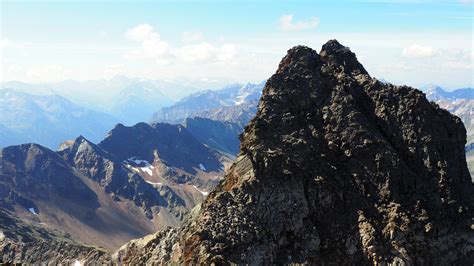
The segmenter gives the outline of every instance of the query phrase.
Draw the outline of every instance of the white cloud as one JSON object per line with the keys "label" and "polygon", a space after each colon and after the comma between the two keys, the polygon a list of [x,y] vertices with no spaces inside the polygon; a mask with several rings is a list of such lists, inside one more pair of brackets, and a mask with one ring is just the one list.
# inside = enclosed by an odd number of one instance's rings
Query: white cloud
{"label": "white cloud", "polygon": [[175,49],[173,53],[178,59],[189,62],[215,61],[222,61],[229,60],[233,58],[236,52],[235,46],[231,44],[227,44],[217,47],[211,44],[206,42],[201,42],[203,43],[189,45],[185,46]]}
{"label": "white cloud", "polygon": [[9,64],[7,71],[10,75],[11,72],[11,74],[15,74],[23,71],[23,67],[22,67],[19,65],[15,64],[11,64],[10,66]]}
{"label": "white cloud", "polygon": [[223,61],[233,59],[236,53],[236,49],[235,45],[231,44],[225,44],[227,45],[222,45],[220,48],[220,50],[217,56],[218,60]]}
{"label": "white cloud", "polygon": [[137,42],[140,42],[140,47],[129,51],[124,56],[129,59],[136,58],[154,58],[166,55],[169,51],[169,46],[167,42],[161,40],[160,35],[148,24],[142,24],[126,31],[125,35],[127,39]]}
{"label": "white cloud", "polygon": [[182,35],[182,41],[186,43],[199,42],[204,40],[204,34],[201,32],[183,32]]}
{"label": "white cloud", "polygon": [[287,15],[282,15],[279,19],[279,25],[281,30],[286,31],[297,31],[315,28],[319,25],[319,19],[315,17],[313,17],[307,20],[295,21],[293,21],[293,14],[285,14]]}
{"label": "white cloud", "polygon": [[108,32],[104,30],[100,30],[102,31],[99,31],[99,35],[101,38],[105,38],[109,36]]}
{"label": "white cloud", "polygon": [[108,80],[118,75],[124,73],[124,65],[120,64],[112,64],[114,65],[109,65],[105,67],[103,75],[105,80],[106,79]]}
{"label": "white cloud", "polygon": [[64,68],[63,66],[55,64],[39,67],[27,68],[17,65],[10,65],[6,74],[6,80],[23,80],[29,82],[56,82],[60,81],[65,80],[71,77],[72,72]]}
{"label": "white cloud", "polygon": [[155,58],[158,65],[168,65],[172,62],[176,61],[210,63],[209,62],[225,61],[233,59],[236,53],[236,49],[235,45],[231,44],[214,45],[208,42],[201,41],[205,36],[200,32],[185,32],[182,37],[184,42],[193,42],[180,47],[172,47],[165,41],[161,39],[159,34],[155,31],[153,27],[148,24],[142,24],[126,31],[125,36],[128,39],[140,43],[139,47],[127,51],[124,58],[131,59]]}
{"label": "white cloud", "polygon": [[9,46],[11,42],[9,41],[11,40],[9,40],[5,38],[6,39],[0,39],[0,48],[5,48]]}
{"label": "white cloud", "polygon": [[27,67],[15,64],[5,64],[4,68],[2,72],[2,81],[19,80],[27,82],[55,82],[67,79],[71,77],[72,72],[65,69],[60,65],[49,65],[38,67]]}
{"label": "white cloud", "polygon": [[430,46],[425,46],[417,44],[413,44],[408,47],[403,48],[402,50],[402,54],[404,57],[411,58],[428,58],[433,57],[439,54],[439,52],[434,48]]}
{"label": "white cloud", "polygon": [[125,36],[129,39],[133,41],[141,41],[158,38],[159,40],[159,35],[155,32],[152,26],[148,24],[141,24],[137,26],[126,31]]}

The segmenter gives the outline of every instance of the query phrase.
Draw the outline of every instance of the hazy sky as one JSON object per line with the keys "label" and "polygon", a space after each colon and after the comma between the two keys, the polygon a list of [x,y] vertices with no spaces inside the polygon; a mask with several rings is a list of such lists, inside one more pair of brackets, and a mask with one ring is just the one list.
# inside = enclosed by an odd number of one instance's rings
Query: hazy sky
{"label": "hazy sky", "polygon": [[344,1],[215,1],[2,1],[1,2],[1,81],[17,80],[31,82],[54,82],[66,79],[83,80],[109,78],[117,74],[154,79],[176,79],[183,78],[205,80],[256,82],[268,78],[276,69],[279,61],[290,47],[300,44],[310,46],[318,51],[327,40],[335,38],[355,52],[362,63],[373,76],[401,84],[420,86],[431,83],[453,88],[458,87],[474,86],[473,19],[473,2],[468,0],[435,1],[390,0]]}

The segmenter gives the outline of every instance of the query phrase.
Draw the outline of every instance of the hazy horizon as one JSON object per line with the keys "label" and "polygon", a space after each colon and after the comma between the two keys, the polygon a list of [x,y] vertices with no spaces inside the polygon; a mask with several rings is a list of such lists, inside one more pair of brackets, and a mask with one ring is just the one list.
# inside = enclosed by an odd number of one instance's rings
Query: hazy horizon
{"label": "hazy horizon", "polygon": [[71,1],[42,2],[38,1],[2,1],[1,6],[1,82],[16,81],[31,83],[55,83],[67,80],[84,81],[88,80],[109,79],[117,75],[154,80],[169,80],[212,81],[219,86],[232,83],[261,82],[272,75],[280,60],[293,45],[306,45],[318,51],[327,40],[336,39],[357,54],[359,59],[373,76],[398,84],[404,84],[416,87],[434,84],[450,89],[473,86],[472,13],[473,1],[439,1],[377,0],[372,1],[344,1],[336,3],[328,1],[316,3],[309,1],[243,2],[183,1],[177,5],[164,1],[153,2],[143,1],[134,2],[122,1],[112,5],[108,2],[87,1],[82,4]]}

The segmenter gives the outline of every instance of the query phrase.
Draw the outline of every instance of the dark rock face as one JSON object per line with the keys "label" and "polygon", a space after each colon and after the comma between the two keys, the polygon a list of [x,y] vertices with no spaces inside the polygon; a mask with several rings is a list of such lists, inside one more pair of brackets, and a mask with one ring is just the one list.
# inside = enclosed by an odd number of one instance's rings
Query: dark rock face
{"label": "dark rock face", "polygon": [[[36,144],[25,144],[18,146],[10,146],[0,151],[1,166],[0,177],[0,186],[9,191],[9,197],[2,198],[1,202],[6,203],[11,199],[10,203],[18,202],[26,208],[34,207],[34,205],[28,206],[21,201],[26,201],[31,202],[20,195],[23,195],[27,198],[41,198],[46,199],[50,198],[53,194],[59,197],[66,197],[71,200],[82,206],[87,206],[91,208],[97,207],[95,194],[76,176],[58,154],[48,149]],[[16,202],[15,198],[21,200]]]}
{"label": "dark rock face", "polygon": [[198,117],[186,119],[184,125],[188,131],[202,143],[206,144],[209,147],[218,151],[230,154],[234,156],[238,154],[240,145],[239,136],[242,133],[243,129],[239,124],[228,122],[224,122]]}
{"label": "dark rock face", "polygon": [[277,264],[284,263],[334,264],[393,264],[402,263],[410,265],[455,264],[472,264],[474,260],[473,189],[464,151],[466,131],[460,119],[426,100],[422,92],[409,87],[384,84],[370,77],[351,51],[333,39],[324,45],[320,53],[303,46],[293,47],[282,60],[277,71],[266,83],[256,116],[244,130],[239,157],[229,171],[224,182],[218,186],[179,231],[172,234],[158,234],[146,240],[145,249],[133,249],[128,245],[115,254],[115,259],[126,262],[150,262],[211,263]]}
{"label": "dark rock face", "polygon": [[194,166],[201,164],[205,165],[207,170],[212,171],[216,171],[220,169],[222,165],[210,149],[207,148],[197,140],[182,125],[173,125],[158,123],[151,126],[145,123],[139,123],[132,127],[127,127],[120,124],[115,127],[109,134],[98,146],[117,156],[118,160],[125,160],[131,157],[137,157],[152,162],[158,158],[166,164],[172,166],[183,169],[191,173],[195,173]]}

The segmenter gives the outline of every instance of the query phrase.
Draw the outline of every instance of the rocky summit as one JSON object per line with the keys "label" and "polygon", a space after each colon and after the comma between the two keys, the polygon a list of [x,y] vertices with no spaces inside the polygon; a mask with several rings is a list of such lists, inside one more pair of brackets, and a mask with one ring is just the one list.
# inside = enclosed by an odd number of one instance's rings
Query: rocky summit
{"label": "rocky summit", "polygon": [[195,209],[181,228],[165,230],[127,244],[114,254],[113,258],[124,263],[145,263],[228,264],[277,264],[284,263],[380,265],[428,265],[439,264],[470,265],[474,262],[473,187],[465,158],[466,131],[460,119],[426,99],[421,91],[409,87],[386,84],[371,77],[350,49],[332,40],[324,44],[319,54],[308,47],[296,46],[282,59],[276,72],[265,85],[256,116],[246,127],[242,136],[239,156],[228,172],[224,181]]}

